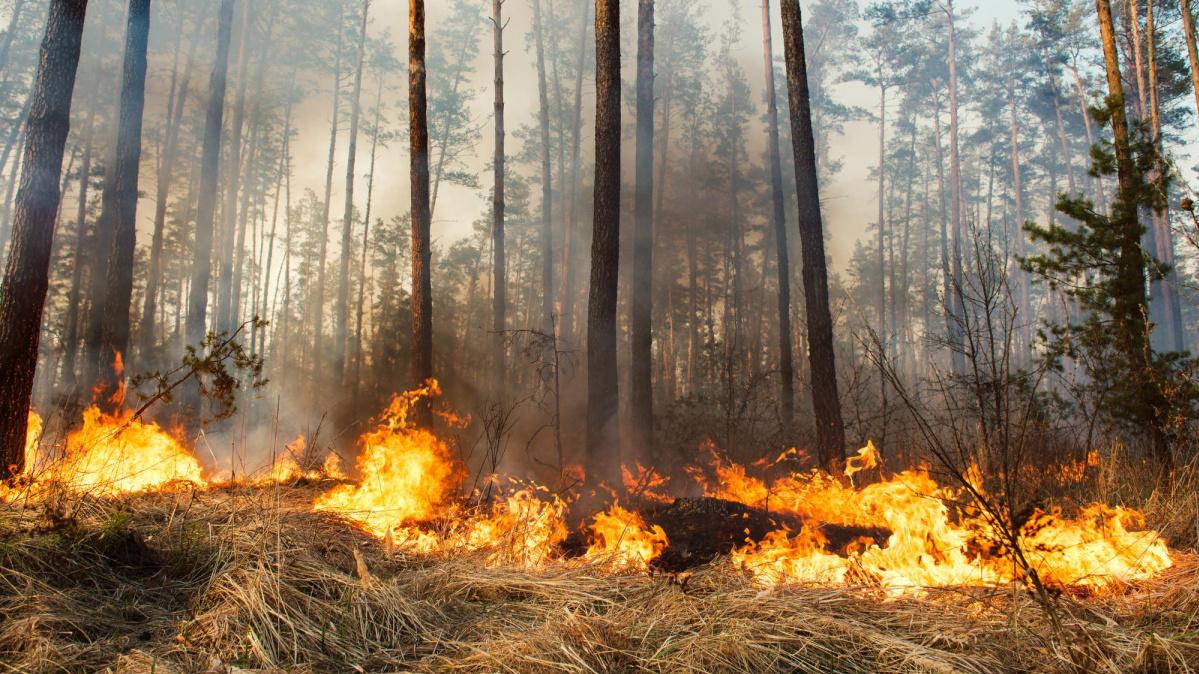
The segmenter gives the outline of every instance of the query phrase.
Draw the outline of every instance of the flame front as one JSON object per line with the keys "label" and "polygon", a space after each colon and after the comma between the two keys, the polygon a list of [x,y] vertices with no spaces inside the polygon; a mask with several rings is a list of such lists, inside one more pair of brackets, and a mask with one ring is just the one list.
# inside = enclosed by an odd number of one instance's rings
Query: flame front
{"label": "flame front", "polygon": [[200,463],[175,437],[155,424],[134,419],[132,411],[123,411],[110,415],[93,406],[84,410],[82,427],[67,436],[65,448],[60,458],[42,451],[37,442],[41,429],[41,418],[31,411],[26,453],[26,476],[36,492],[54,485],[60,485],[72,491],[102,496],[109,496],[159,489],[176,482],[185,482],[202,487],[206,485]]}
{"label": "flame front", "polygon": [[461,469],[447,444],[427,429],[417,427],[408,419],[412,408],[421,400],[439,396],[440,388],[435,380],[422,387],[396,396],[382,415],[376,428],[360,437],[361,452],[356,463],[360,479],[357,485],[339,485],[317,498],[314,505],[316,510],[337,512],[358,523],[376,536],[382,537],[394,529],[410,523],[428,520],[442,513],[456,489]]}
{"label": "flame front", "polygon": [[[744,467],[717,463],[718,484],[707,487],[710,495],[801,517],[806,526],[796,537],[778,530],[758,543],[750,543],[733,554],[734,561],[765,582],[844,582],[851,579],[873,582],[894,593],[920,587],[995,584],[1024,580],[1021,568],[996,542],[1004,538],[988,519],[968,508],[951,511],[949,504],[969,501],[961,490],[938,485],[924,469],[903,471],[885,480],[856,489],[822,471],[792,473],[770,484],[747,474]],[[1100,590],[1126,582],[1150,578],[1172,564],[1165,541],[1154,531],[1130,531],[1129,524],[1141,524],[1135,511],[1094,504],[1073,519],[1056,512],[1037,511],[1019,530],[1019,542],[1029,564],[1047,584]],[[844,555],[834,554],[817,528],[821,524],[884,528],[891,533],[884,544],[866,543]],[[877,462],[873,446],[868,444],[849,465],[860,470]]]}
{"label": "flame front", "polygon": [[613,565],[641,569],[647,568],[650,561],[659,556],[668,544],[667,536],[659,525],[647,526],[640,515],[615,504],[609,510],[595,515],[591,531],[594,540],[587,551],[587,556],[594,559],[610,561]]}

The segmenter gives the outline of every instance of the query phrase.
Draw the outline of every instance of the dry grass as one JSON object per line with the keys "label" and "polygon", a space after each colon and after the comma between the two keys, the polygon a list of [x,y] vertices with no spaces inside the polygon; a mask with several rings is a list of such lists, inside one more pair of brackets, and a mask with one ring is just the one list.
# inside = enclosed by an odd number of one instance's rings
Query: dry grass
{"label": "dry grass", "polygon": [[0,506],[0,672],[230,672],[237,668],[296,672],[395,671],[530,672],[1008,672],[1181,672],[1199,670],[1199,564],[1187,554],[1161,579],[1108,598],[1061,598],[1061,631],[1054,630],[1044,611],[1020,588],[936,590],[920,597],[886,600],[873,588],[791,587],[764,591],[724,561],[704,568],[688,579],[608,574],[561,564],[533,571],[483,567],[480,554],[444,559],[387,555],[382,545],[334,517],[309,511],[315,486],[166,493],[118,500],[80,499],[55,509]]}

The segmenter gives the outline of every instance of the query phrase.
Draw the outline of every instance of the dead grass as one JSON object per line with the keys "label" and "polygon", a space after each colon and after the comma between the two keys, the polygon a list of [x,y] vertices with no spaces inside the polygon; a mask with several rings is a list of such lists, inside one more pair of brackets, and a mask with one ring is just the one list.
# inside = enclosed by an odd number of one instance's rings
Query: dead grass
{"label": "dead grass", "polygon": [[687,579],[599,573],[597,569],[553,565],[533,571],[482,566],[483,553],[444,559],[387,554],[382,545],[335,517],[309,511],[317,486],[166,493],[114,500],[82,498],[55,509],[0,506],[0,672],[230,672],[238,668],[298,672],[390,671],[485,672],[1185,672],[1199,670],[1199,565],[1192,554],[1179,554],[1175,568],[1155,581],[1105,598],[1060,598],[1063,630],[1056,633],[1038,605],[1020,588],[933,590],[924,596],[886,600],[873,588],[792,587],[764,590],[724,561],[703,568]]}

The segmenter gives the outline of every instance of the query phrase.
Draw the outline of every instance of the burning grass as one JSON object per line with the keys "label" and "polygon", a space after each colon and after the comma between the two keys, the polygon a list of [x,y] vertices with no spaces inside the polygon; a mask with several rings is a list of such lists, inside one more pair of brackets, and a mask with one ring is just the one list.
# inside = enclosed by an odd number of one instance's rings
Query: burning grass
{"label": "burning grass", "polygon": [[233,667],[306,671],[635,671],[939,671],[1191,671],[1199,661],[1199,566],[1191,555],[1176,554],[1176,565],[1151,581],[1132,583],[1121,592],[1092,598],[1059,597],[1063,633],[1058,633],[1026,591],[1018,586],[933,588],[919,595],[891,597],[878,586],[789,585],[765,588],[725,558],[686,577],[613,572],[595,562],[581,564],[552,560],[532,568],[488,565],[488,551],[406,555],[329,513],[311,511],[310,502],[327,484],[184,490],[112,498],[85,496],[66,517],[41,508],[0,507],[0,653],[7,672],[85,671],[146,672],[231,671]]}
{"label": "burning grass", "polygon": [[363,437],[353,482],[297,439],[265,471],[238,484],[222,484],[203,470],[174,434],[131,418],[88,412],[56,457],[30,434],[28,474],[0,498],[0,661],[8,671],[232,671],[233,667],[303,671],[835,671],[1189,671],[1199,667],[1199,563],[1193,555],[1172,550],[1138,511],[1097,504],[1075,508],[1073,517],[1053,509],[1032,511],[1019,532],[1025,556],[1055,594],[1036,599],[987,523],[962,502],[960,490],[940,485],[922,468],[885,475],[872,445],[851,459],[842,475],[714,463],[692,475],[709,497],[671,500],[669,484],[640,469],[626,479],[646,487],[642,506],[614,504],[571,534],[563,498],[537,485],[517,485],[480,505],[461,498],[464,468],[442,439],[407,422],[413,403],[439,393],[434,383],[398,397]]}

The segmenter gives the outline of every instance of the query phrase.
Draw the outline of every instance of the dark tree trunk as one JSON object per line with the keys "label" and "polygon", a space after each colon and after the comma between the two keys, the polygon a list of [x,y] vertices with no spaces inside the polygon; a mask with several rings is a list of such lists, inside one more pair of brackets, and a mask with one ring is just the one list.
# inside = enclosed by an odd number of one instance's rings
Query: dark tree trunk
{"label": "dark tree trunk", "polygon": [[552,177],[549,99],[545,63],[543,27],[541,16],[541,0],[534,0],[534,28],[538,77],[539,105],[539,120],[541,133],[542,205],[542,225],[540,235],[540,247],[542,255],[541,328],[546,334],[552,334],[554,328],[553,305],[552,191]]}
{"label": "dark tree trunk", "polygon": [[790,312],[790,273],[789,250],[787,240],[776,89],[774,77],[773,52],[769,0],[762,0],[763,43],[769,142],[768,152],[770,165],[773,231],[776,245],[778,290],[777,294],[780,391],[780,415],[784,440],[789,442],[793,431],[794,421],[794,371],[792,359],[792,347]]}
{"label": "dark tree trunk", "polygon": [[60,203],[60,177],[87,4],[86,0],[51,0],[39,61],[38,73],[32,87],[20,187],[17,193],[10,253],[0,291],[0,399],[6,403],[0,407],[0,481],[23,471],[27,421],[36,366],[42,315],[47,289],[55,219]]}
{"label": "dark tree trunk", "polygon": [[341,242],[341,263],[339,269],[339,282],[335,308],[334,349],[334,377],[339,383],[344,379],[348,332],[351,252],[353,229],[353,204],[358,132],[360,119],[360,104],[363,68],[365,56],[366,38],[370,5],[371,0],[363,0],[362,17],[358,43],[358,51],[353,92],[351,102],[351,122],[348,142],[345,196]]}
{"label": "dark tree trunk", "polygon": [[609,488],[620,488],[621,452],[617,420],[618,388],[616,345],[616,320],[619,254],[621,106],[619,0],[595,0],[596,68],[595,163],[593,229],[588,313],[587,362],[588,396],[585,470],[588,482],[594,486],[606,483]]}
{"label": "dark tree trunk", "polygon": [[501,398],[505,395],[506,383],[505,340],[507,305],[505,241],[505,158],[503,40],[504,20],[502,14],[503,0],[492,0],[494,53],[494,149],[493,168],[494,176],[492,214],[493,266],[493,288],[492,359],[494,395]]}
{"label": "dark tree trunk", "polygon": [[120,401],[110,399],[116,392],[122,375],[118,359],[128,358],[133,270],[136,234],[136,215],[147,63],[147,50],[150,25],[150,0],[130,0],[127,21],[127,29],[114,162],[110,167],[102,195],[102,208],[99,225],[109,231],[110,248],[107,252],[105,288],[102,302],[93,302],[92,312],[102,312],[95,318],[102,327],[102,346],[98,382],[101,387],[97,400],[100,404],[115,406]]}
{"label": "dark tree trunk", "polygon": [[[219,11],[218,40],[213,69],[210,77],[208,103],[202,148],[200,190],[197,209],[195,235],[185,334],[187,344],[199,349],[204,342],[207,326],[207,316],[216,198],[221,146],[221,134],[227,78],[228,58],[235,0],[222,0]],[[198,382],[189,386],[188,403],[198,421],[200,414],[200,394]]]}
{"label": "dark tree trunk", "polygon": [[844,432],[836,376],[833,325],[830,308],[817,170],[799,2],[782,1],[782,18],[792,131],[796,168],[799,231],[802,246],[803,268],[813,400],[817,433],[818,456],[822,464],[828,466],[844,458]]}
{"label": "dark tree trunk", "polygon": [[636,124],[634,226],[632,286],[630,420],[634,450],[644,456],[653,457],[652,319],[653,313],[653,222],[654,60],[654,0],[640,0],[638,8],[638,45],[636,95]]}
{"label": "dark tree trunk", "polygon": [[[425,49],[425,0],[409,0],[409,84],[411,213],[412,241],[412,320],[413,340],[412,373],[414,384],[418,385],[433,377],[430,215],[429,162]],[[416,410],[415,423],[428,428],[432,422],[432,413],[427,405],[419,405]]]}

